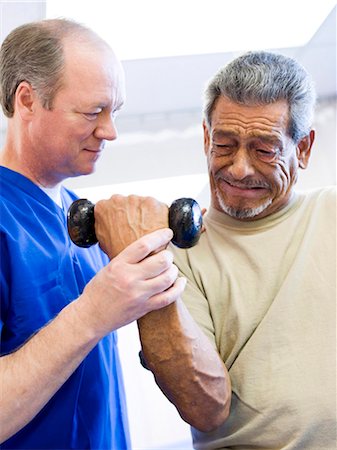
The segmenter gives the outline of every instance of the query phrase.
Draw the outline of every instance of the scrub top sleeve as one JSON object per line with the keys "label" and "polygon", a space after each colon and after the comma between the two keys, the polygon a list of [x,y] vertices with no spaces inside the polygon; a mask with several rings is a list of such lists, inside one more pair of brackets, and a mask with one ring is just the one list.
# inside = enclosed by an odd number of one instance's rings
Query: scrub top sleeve
{"label": "scrub top sleeve", "polygon": [[[0,302],[1,300],[0,307],[0,337],[2,330],[3,326],[8,309],[9,287],[9,279],[10,275],[9,268],[9,258],[7,245],[6,240],[2,232],[0,238]],[[0,351],[1,349],[1,341],[0,343]]]}

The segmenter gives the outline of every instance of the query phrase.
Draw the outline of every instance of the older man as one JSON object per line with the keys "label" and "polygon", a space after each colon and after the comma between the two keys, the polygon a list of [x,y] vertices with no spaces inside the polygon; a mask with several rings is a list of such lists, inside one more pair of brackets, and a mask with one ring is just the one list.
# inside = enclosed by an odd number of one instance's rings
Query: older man
{"label": "older man", "polygon": [[[191,421],[194,446],[198,449],[336,449],[336,189],[328,187],[300,194],[294,190],[299,171],[307,167],[315,135],[312,125],[315,95],[310,77],[296,61],[281,55],[265,52],[251,52],[237,58],[220,70],[209,82],[205,95],[204,120],[204,146],[210,178],[211,204],[205,219],[206,230],[196,247],[186,250],[173,249],[177,266],[188,281],[182,297],[191,315],[217,350],[229,372],[232,388],[230,414],[225,422],[212,431],[199,428]],[[164,309],[149,314],[139,321],[143,345],[143,354],[158,383],[179,409],[181,403],[177,380],[184,386],[185,378],[191,364],[175,361],[176,349],[185,346],[181,334],[186,318],[166,319]],[[202,416],[206,407],[195,398],[194,406]],[[195,346],[195,355],[202,353],[202,348]],[[178,308],[178,301],[166,309]]]}

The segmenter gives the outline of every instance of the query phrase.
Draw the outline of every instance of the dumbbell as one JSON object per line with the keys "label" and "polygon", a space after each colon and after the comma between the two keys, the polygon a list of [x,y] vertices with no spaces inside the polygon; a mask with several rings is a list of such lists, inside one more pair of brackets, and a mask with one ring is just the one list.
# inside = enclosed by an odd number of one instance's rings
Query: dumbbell
{"label": "dumbbell", "polygon": [[[168,217],[168,225],[172,230],[174,234],[172,241],[175,245],[181,248],[189,248],[195,245],[199,240],[203,224],[202,213],[199,205],[193,198],[181,198],[174,201],[169,208]],[[71,239],[77,246],[87,248],[98,242],[95,231],[94,204],[86,199],[78,199],[71,204],[68,210],[67,217],[67,226],[69,235]]]}

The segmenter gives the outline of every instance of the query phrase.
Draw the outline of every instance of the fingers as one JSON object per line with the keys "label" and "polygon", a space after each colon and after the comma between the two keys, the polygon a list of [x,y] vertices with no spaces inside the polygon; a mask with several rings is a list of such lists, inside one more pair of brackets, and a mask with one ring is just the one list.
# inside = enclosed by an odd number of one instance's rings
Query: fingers
{"label": "fingers", "polygon": [[168,269],[154,277],[145,279],[143,285],[149,297],[151,297],[170,288],[176,280],[178,276],[178,268],[172,264]]}
{"label": "fingers", "polygon": [[[201,212],[203,217],[204,217],[207,211],[207,210],[206,208],[202,208]],[[201,233],[204,233],[206,230],[205,225],[203,224],[201,229]]]}
{"label": "fingers", "polygon": [[[128,292],[128,296],[135,299],[139,305],[143,304],[143,307],[147,310],[144,312],[150,312],[153,308],[157,309],[176,300],[183,290],[185,283],[180,280],[176,286],[178,278],[179,270],[173,263],[173,254],[167,250],[162,250],[143,259],[137,263],[126,262],[123,266],[124,275],[129,274],[125,277],[123,277],[126,284],[122,289]],[[110,264],[119,265],[118,256]],[[119,282],[122,281],[120,277]]]}
{"label": "fingers", "polygon": [[162,228],[164,229],[157,230],[144,236],[131,244],[120,253],[116,258],[121,259],[130,264],[135,264],[141,261],[152,253],[156,252],[162,248],[165,248],[173,237],[173,233],[171,229],[167,228]]}
{"label": "fingers", "polygon": [[143,271],[144,275],[144,279],[150,279],[155,277],[159,275],[167,270],[172,266],[173,260],[173,253],[165,249],[158,252],[147,257],[139,263]]}
{"label": "fingers", "polygon": [[171,287],[166,290],[151,297],[148,301],[149,307],[149,311],[157,310],[169,305],[174,302],[179,298],[180,298],[185,288],[186,284],[186,279],[182,277],[179,277]]}
{"label": "fingers", "polygon": [[168,305],[177,300],[181,295],[185,286],[185,280],[178,278],[178,269],[173,263],[173,254],[165,248],[173,236],[173,232],[167,227],[147,234],[131,244],[114,258],[89,282],[80,298],[80,303],[87,326],[95,333],[100,336],[140,318],[151,311],[159,309]]}
{"label": "fingers", "polygon": [[[164,250],[145,258],[146,254],[152,251],[155,245],[160,245],[173,234],[169,231],[161,230],[143,240],[143,244],[139,246],[139,241],[133,244],[130,252],[125,251],[112,260],[87,284],[82,295],[77,299],[82,312],[81,317],[85,322],[88,330],[92,330],[95,335],[102,336],[111,331],[138,319],[153,310],[157,310],[170,304],[180,298],[185,286],[185,280],[178,278],[178,269],[173,263],[173,256],[168,250]],[[139,263],[127,262],[126,258],[132,261],[140,259]]]}

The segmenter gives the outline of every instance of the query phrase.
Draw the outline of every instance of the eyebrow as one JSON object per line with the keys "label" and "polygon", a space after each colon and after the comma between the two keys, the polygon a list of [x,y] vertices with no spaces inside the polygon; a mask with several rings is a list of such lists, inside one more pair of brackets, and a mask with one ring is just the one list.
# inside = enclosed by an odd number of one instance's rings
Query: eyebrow
{"label": "eyebrow", "polygon": [[233,131],[217,130],[215,129],[212,134],[213,136],[220,137],[238,137],[239,135],[239,134]]}
{"label": "eyebrow", "polygon": [[[105,110],[109,105],[105,103],[90,103],[92,104],[87,104],[86,108],[87,107],[89,109],[98,109]],[[111,105],[114,106],[111,111],[114,112],[121,110],[124,104],[123,100],[122,102],[120,102],[116,105]]]}
{"label": "eyebrow", "polygon": [[269,143],[274,145],[278,145],[280,147],[284,146],[282,141],[278,136],[269,134],[261,133],[257,133],[253,132],[251,135],[251,137],[262,141],[263,142]]}
{"label": "eyebrow", "polygon": [[[249,138],[258,139],[262,140],[262,141],[271,143],[272,144],[277,144],[282,145],[282,142],[280,138],[274,135],[253,131],[253,132],[249,134]],[[215,129],[213,133],[213,137],[216,138],[237,138],[241,135],[238,133],[233,130],[219,130]]]}

